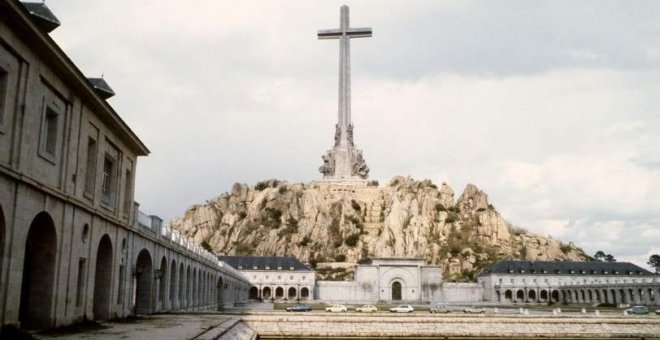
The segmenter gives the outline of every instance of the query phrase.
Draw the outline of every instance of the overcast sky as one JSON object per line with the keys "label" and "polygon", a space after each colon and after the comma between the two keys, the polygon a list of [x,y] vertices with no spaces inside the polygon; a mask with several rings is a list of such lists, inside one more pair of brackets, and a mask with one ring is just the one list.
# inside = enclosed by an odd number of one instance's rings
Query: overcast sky
{"label": "overcast sky", "polygon": [[[352,108],[356,142],[371,169],[371,177],[383,184],[397,174],[448,183],[459,195],[467,183],[473,183],[489,194],[490,201],[506,219],[533,232],[576,243],[590,254],[602,249],[620,260],[631,260],[643,266],[651,253],[660,253],[660,12],[660,1],[344,1],[350,6],[352,27],[373,26],[374,37],[352,40]],[[338,41],[316,39],[316,30],[339,27],[339,1],[285,1],[153,0],[127,1],[50,0],[46,3],[63,23],[51,35],[87,76],[104,76],[118,95],[108,100],[153,152],[138,162],[136,197],[144,211],[168,219],[182,214],[186,208],[229,191],[233,182],[255,183],[269,177],[304,183],[320,178],[321,155],[332,146],[337,111]]]}

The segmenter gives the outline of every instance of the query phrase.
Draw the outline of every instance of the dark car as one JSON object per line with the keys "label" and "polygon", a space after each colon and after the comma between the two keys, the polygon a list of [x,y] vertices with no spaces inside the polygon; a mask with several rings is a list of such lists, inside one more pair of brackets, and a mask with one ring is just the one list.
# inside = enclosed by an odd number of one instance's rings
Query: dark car
{"label": "dark car", "polygon": [[286,308],[286,311],[289,312],[307,312],[312,310],[313,309],[309,306],[305,304],[298,303]]}

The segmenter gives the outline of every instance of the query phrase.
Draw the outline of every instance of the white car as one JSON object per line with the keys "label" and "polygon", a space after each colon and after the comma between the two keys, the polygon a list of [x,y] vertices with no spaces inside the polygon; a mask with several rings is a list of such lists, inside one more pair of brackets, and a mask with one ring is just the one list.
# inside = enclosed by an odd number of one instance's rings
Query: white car
{"label": "white car", "polygon": [[347,307],[343,305],[339,304],[336,304],[329,307],[326,307],[325,310],[327,312],[347,312]]}
{"label": "white car", "polygon": [[361,307],[356,307],[355,310],[357,312],[374,312],[378,311],[378,308],[376,306],[372,305],[364,305]]}
{"label": "white car", "polygon": [[414,312],[414,308],[410,305],[398,305],[398,306],[390,308],[390,312],[405,313],[409,313]]}

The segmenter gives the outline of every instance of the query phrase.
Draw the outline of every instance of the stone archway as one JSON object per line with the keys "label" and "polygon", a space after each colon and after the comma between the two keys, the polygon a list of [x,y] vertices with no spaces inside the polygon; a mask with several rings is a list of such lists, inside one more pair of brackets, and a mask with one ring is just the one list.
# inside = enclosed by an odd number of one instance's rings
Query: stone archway
{"label": "stone archway", "polygon": [[524,302],[525,298],[525,294],[523,290],[521,289],[517,291],[516,296],[516,302]]}
{"label": "stone archway", "polygon": [[548,302],[548,291],[546,290],[541,290],[539,294],[540,302]]}
{"label": "stone archway", "polygon": [[165,256],[163,256],[160,264],[159,271],[157,276],[158,282],[158,300],[159,305],[158,307],[160,311],[165,309],[167,293],[167,277],[168,271],[167,260]]}
{"label": "stone archway", "polygon": [[535,290],[532,290],[528,291],[528,298],[529,302],[536,302],[537,299],[536,292]]}
{"label": "stone archway", "polygon": [[559,291],[555,290],[552,290],[551,295],[551,302],[554,303],[558,303],[560,299],[560,296]]}
{"label": "stone archway", "polygon": [[275,290],[275,297],[276,299],[280,299],[284,297],[284,289],[281,287],[277,287]]}
{"label": "stone archway", "polygon": [[513,298],[513,294],[512,290],[507,289],[504,294],[505,303],[506,302],[512,302]]}
{"label": "stone archway", "polygon": [[256,300],[259,298],[258,293],[258,289],[256,286],[252,286],[249,291],[249,299]]}
{"label": "stone archway", "polygon": [[302,301],[303,300],[308,300],[309,298],[309,289],[306,287],[302,287],[300,293]]}
{"label": "stone archway", "polygon": [[30,329],[39,328],[45,328],[53,326],[52,307],[53,293],[57,252],[57,239],[54,223],[49,214],[44,211],[35,216],[30,225],[25,247],[19,314],[19,319],[22,328]]}
{"label": "stone archway", "polygon": [[265,299],[270,299],[272,296],[271,288],[269,287],[264,287],[262,291],[262,299],[267,300]]}
{"label": "stone archway", "polygon": [[391,286],[391,290],[392,294],[391,297],[392,301],[400,301],[402,298],[402,286],[400,282],[398,281],[394,281]]}
{"label": "stone archway", "polygon": [[222,277],[219,276],[217,280],[216,286],[217,292],[216,300],[217,306],[217,310],[221,311],[224,307],[224,285]]}
{"label": "stone archway", "polygon": [[113,252],[112,243],[109,236],[106,233],[100,240],[97,250],[94,283],[93,316],[95,320],[106,320],[111,317],[111,313],[110,309],[111,305],[112,280],[113,264]]}
{"label": "stone archway", "polygon": [[153,267],[151,255],[145,248],[139,254],[136,263],[135,272],[136,278],[135,309],[135,314],[142,315],[151,313],[152,309],[152,294],[153,272]]}
{"label": "stone archway", "polygon": [[191,269],[190,265],[187,266],[186,281],[186,306],[191,308],[192,304],[192,276]]}
{"label": "stone archway", "polygon": [[170,281],[169,293],[170,309],[175,309],[179,306],[176,305],[176,298],[175,300],[177,289],[177,272],[176,261],[172,258],[170,269],[170,274],[169,283]]}
{"label": "stone archway", "polygon": [[297,289],[294,287],[290,287],[288,290],[287,298],[290,300],[292,299],[296,299],[297,295]]}

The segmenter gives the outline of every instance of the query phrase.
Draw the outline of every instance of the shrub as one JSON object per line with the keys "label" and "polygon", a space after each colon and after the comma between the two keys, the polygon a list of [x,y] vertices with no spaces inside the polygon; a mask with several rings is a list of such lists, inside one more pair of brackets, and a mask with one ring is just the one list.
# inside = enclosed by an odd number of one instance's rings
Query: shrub
{"label": "shrub", "polygon": [[361,211],[361,207],[359,203],[358,204],[355,200],[351,200],[351,205],[354,210]]}
{"label": "shrub", "polygon": [[255,190],[260,191],[261,191],[267,188],[268,186],[268,182],[266,181],[259,181],[255,186]]}
{"label": "shrub", "polygon": [[450,212],[446,218],[445,221],[445,223],[452,223],[456,222],[459,218],[458,214],[454,212]]}
{"label": "shrub", "polygon": [[379,182],[376,180],[372,180],[370,181],[369,181],[367,185],[370,186],[379,186]]}
{"label": "shrub", "polygon": [[336,255],[334,259],[335,259],[336,262],[345,262],[346,260],[346,255],[342,254],[337,254],[339,255]]}
{"label": "shrub", "polygon": [[240,211],[238,215],[240,219],[243,219],[247,217],[247,213],[244,211]]}
{"label": "shrub", "polygon": [[438,202],[435,206],[436,211],[440,212],[441,211],[446,211],[446,209],[443,204],[439,203]]}
{"label": "shrub", "polygon": [[205,240],[201,242],[200,246],[204,249],[210,252],[213,252],[213,250],[211,246],[210,246],[206,240]]}
{"label": "shrub", "polygon": [[299,246],[307,246],[311,241],[311,240],[308,236],[304,236],[302,240],[299,242]]}
{"label": "shrub", "polygon": [[356,233],[349,235],[344,242],[347,246],[354,247],[355,247],[360,237],[360,233]]}

